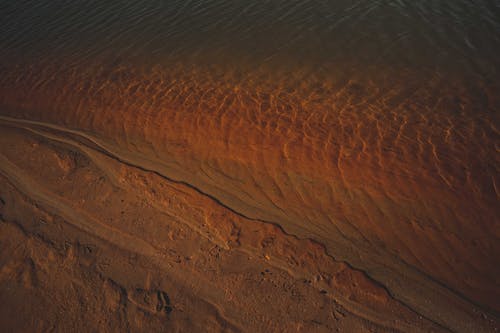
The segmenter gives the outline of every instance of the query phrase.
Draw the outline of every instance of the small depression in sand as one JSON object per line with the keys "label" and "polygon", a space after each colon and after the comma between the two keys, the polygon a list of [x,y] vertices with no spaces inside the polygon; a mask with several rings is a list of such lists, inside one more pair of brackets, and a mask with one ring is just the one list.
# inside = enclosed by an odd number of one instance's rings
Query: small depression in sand
{"label": "small depression in sand", "polygon": [[0,312],[0,327],[9,331],[30,331],[331,332],[428,331],[493,332],[499,329],[500,295],[499,236],[499,64],[494,55],[499,48],[498,7],[489,2],[423,5],[403,1],[388,4],[366,0],[356,3],[266,2],[244,5],[216,1],[127,4],[120,2],[56,5],[48,3],[2,3],[0,67],[0,299],[5,306]]}

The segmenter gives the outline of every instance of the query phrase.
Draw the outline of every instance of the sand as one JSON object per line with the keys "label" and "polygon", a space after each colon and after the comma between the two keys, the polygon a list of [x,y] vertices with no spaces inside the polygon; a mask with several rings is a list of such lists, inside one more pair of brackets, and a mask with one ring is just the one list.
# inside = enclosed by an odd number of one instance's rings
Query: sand
{"label": "sand", "polygon": [[[236,331],[253,332],[286,331],[318,332],[431,331],[485,332],[498,330],[500,308],[498,202],[498,104],[494,85],[482,87],[483,100],[469,94],[466,82],[437,78],[418,90],[408,81],[415,73],[393,75],[399,79],[382,87],[383,79],[367,82],[355,78],[306,82],[301,87],[257,75],[243,80],[231,77],[218,78],[206,72],[156,69],[145,73],[127,67],[56,70],[45,65],[7,71],[1,81],[0,118],[1,229],[0,299],[8,305],[0,314],[6,328],[16,331]],[[48,79],[44,72],[58,72]]]}

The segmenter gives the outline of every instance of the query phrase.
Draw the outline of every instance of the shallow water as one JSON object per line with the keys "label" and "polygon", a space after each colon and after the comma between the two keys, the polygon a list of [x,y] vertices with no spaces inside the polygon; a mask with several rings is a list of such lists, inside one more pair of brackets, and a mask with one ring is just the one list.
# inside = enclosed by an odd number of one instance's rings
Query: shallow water
{"label": "shallow water", "polygon": [[446,296],[498,312],[498,237],[499,98],[500,5],[495,1],[463,1],[159,1],[141,2],[109,1],[2,1],[0,8],[0,115],[40,122],[36,126],[56,125],[90,139],[115,156],[196,188],[241,215],[277,224],[292,234],[321,241],[332,255],[362,270],[388,288],[392,295],[440,322],[454,321],[435,310],[446,306]]}
{"label": "shallow water", "polygon": [[0,9],[3,17],[0,27],[2,32],[1,49],[2,59],[68,58],[76,62],[104,57],[167,65],[180,61],[190,63],[231,64],[235,66],[295,66],[317,68],[346,63],[358,70],[367,65],[400,66],[438,71],[449,67],[460,72],[493,76],[498,69],[498,52],[500,37],[499,4],[495,1],[400,1],[255,1],[250,3],[243,1],[170,1],[129,2],[113,0],[76,2],[72,1],[2,1]]}

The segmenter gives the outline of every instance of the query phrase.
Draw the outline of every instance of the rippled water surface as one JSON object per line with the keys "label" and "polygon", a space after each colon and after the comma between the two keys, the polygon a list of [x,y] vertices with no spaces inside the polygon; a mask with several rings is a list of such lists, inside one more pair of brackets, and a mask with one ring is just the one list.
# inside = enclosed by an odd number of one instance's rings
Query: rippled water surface
{"label": "rippled water surface", "polygon": [[267,1],[135,1],[1,1],[1,54],[4,59],[66,57],[79,61],[94,59],[100,56],[165,64],[171,61],[192,61],[260,66],[268,64],[311,67],[319,69],[323,66],[360,66],[373,65],[406,66],[414,68],[427,67],[435,71],[445,67],[487,75],[496,73],[498,63],[500,12],[498,1],[471,1],[460,0],[448,1]]}
{"label": "rippled water surface", "polygon": [[53,124],[90,137],[113,154],[196,188],[243,215],[282,225],[286,231],[323,242],[329,251],[382,283],[397,297],[433,317],[433,307],[425,305],[422,299],[443,306],[440,288],[453,291],[460,298],[499,312],[498,256],[499,174],[500,2],[491,0],[381,1],[226,1],[4,1],[0,1],[0,115]]}

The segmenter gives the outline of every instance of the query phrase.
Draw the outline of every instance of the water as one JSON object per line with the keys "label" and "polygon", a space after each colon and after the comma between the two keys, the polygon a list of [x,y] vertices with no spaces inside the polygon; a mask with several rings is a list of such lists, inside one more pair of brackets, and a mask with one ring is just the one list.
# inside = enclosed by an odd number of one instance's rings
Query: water
{"label": "water", "polygon": [[251,64],[255,66],[283,64],[290,66],[309,66],[316,68],[348,62],[350,66],[382,65],[387,66],[400,66],[438,70],[445,67],[487,76],[496,74],[498,68],[499,22],[500,11],[498,1],[476,1],[284,1],[157,1],[139,2],[117,1],[54,2],[26,1],[3,1],[1,5],[2,58],[23,58],[28,61],[36,58],[63,57],[78,60],[103,57],[167,64],[172,61],[221,63],[229,62],[236,66]]}
{"label": "water", "polygon": [[241,214],[281,225],[288,232],[321,241],[334,256],[366,271],[372,277],[385,285],[395,296],[433,316],[433,309],[414,299],[424,298],[438,305],[442,284],[464,299],[498,311],[499,290],[494,282],[499,272],[494,263],[498,252],[499,136],[500,3],[496,1],[397,1],[0,1],[0,114],[53,124],[90,136],[113,154],[174,179],[187,183]]}

